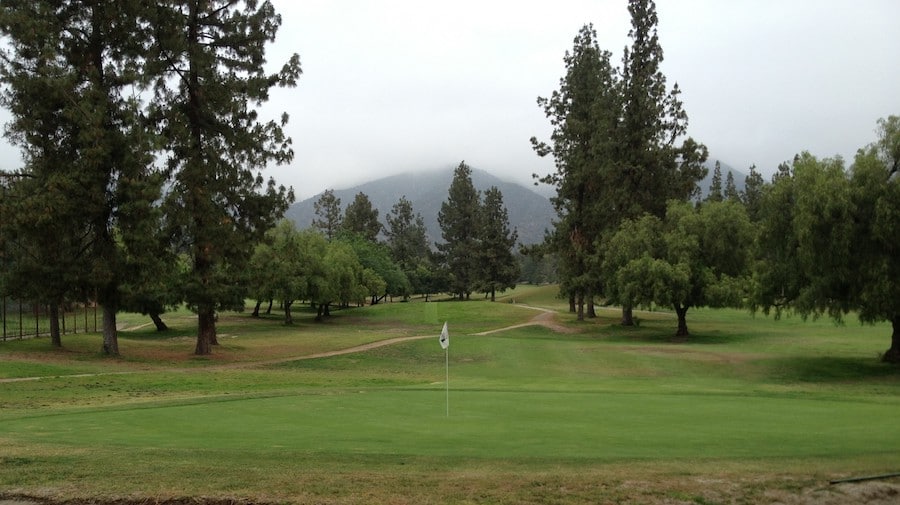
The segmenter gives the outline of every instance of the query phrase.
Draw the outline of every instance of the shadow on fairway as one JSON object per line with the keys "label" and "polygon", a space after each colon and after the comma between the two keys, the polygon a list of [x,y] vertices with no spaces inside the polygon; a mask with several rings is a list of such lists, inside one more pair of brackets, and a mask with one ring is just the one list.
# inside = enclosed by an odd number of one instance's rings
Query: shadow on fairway
{"label": "shadow on fairway", "polygon": [[642,322],[639,326],[631,327],[625,327],[615,324],[597,329],[596,333],[606,341],[613,343],[681,344],[705,345],[703,344],[724,345],[742,343],[757,339],[761,335],[742,332],[736,332],[730,329],[723,331],[701,331],[693,332],[687,337],[675,337],[676,328],[674,325],[656,321],[651,322]]}
{"label": "shadow on fairway", "polygon": [[763,363],[770,368],[770,377],[780,382],[851,382],[873,380],[877,382],[900,383],[900,367],[880,362],[879,356],[856,358],[834,357],[799,357],[765,360]]}

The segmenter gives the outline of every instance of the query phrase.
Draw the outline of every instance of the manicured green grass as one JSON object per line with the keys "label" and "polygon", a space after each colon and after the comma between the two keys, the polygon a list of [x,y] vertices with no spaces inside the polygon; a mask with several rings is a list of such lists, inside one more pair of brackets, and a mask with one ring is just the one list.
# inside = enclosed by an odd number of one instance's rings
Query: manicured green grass
{"label": "manicured green grass", "polygon": [[[63,351],[48,351],[46,339],[0,344],[0,378],[43,378],[0,383],[0,491],[56,498],[113,498],[162,499],[187,496],[303,503],[564,503],[695,501],[763,501],[772,488],[789,491],[814,486],[832,476],[895,471],[900,465],[900,436],[894,427],[900,411],[900,369],[879,362],[877,353],[888,345],[889,327],[771,319],[731,310],[698,310],[689,312],[690,340],[673,342],[674,318],[664,311],[638,313],[640,327],[621,328],[616,310],[600,310],[598,319],[577,322],[551,287],[521,287],[492,303],[486,301],[393,303],[342,311],[324,325],[312,322],[312,314],[301,311],[298,325],[284,326],[276,316],[253,319],[247,314],[223,314],[220,320],[220,343],[212,358],[191,358],[193,322],[186,314],[172,315],[174,330],[161,336],[148,327],[120,334],[123,359],[102,358],[97,335],[68,337]],[[510,302],[560,309],[556,318],[570,333],[533,325],[477,337],[475,333],[522,323],[540,314]],[[391,338],[427,336],[361,352],[314,359],[305,356]],[[444,320],[451,323],[449,417],[446,413],[445,358],[436,337]],[[727,493],[704,484],[712,479],[728,483]]]}

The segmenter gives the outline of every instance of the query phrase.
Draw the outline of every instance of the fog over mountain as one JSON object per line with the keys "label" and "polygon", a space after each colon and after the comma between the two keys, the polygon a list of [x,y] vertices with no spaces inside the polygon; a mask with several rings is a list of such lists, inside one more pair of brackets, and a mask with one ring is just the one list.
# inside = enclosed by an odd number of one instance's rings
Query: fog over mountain
{"label": "fog over mountain", "polygon": [[[429,243],[442,242],[441,233],[437,218],[441,206],[447,199],[454,171],[452,166],[440,170],[420,171],[385,177],[344,189],[334,189],[334,195],[341,200],[342,210],[346,208],[360,192],[366,194],[374,207],[379,210],[379,220],[384,224],[393,206],[404,196],[411,202],[414,213],[421,214],[426,226]],[[508,211],[510,228],[518,231],[519,243],[526,244],[540,243],[543,239],[545,230],[550,228],[555,213],[547,196],[541,195],[532,188],[502,180],[486,171],[472,167],[472,182],[476,189],[483,192],[492,186],[497,186],[503,196],[503,201]],[[295,222],[299,228],[309,227],[315,217],[314,203],[321,194],[295,203],[288,210],[285,216]]]}

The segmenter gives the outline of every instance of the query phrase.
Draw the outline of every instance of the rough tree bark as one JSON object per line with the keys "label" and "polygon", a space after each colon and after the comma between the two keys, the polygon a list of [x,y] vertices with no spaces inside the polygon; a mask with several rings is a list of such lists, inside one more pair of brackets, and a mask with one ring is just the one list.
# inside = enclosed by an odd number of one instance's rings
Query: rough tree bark
{"label": "rough tree bark", "polygon": [[107,355],[114,356],[119,356],[116,322],[116,317],[117,307],[109,301],[102,306],[103,329],[102,327],[103,337],[102,352]]}
{"label": "rough tree bark", "polygon": [[633,312],[633,308],[630,306],[622,306],[622,313],[621,326],[634,326]]}
{"label": "rough tree bark", "polygon": [[149,315],[155,326],[157,331],[160,332],[168,331],[168,326],[161,320],[160,314],[153,312],[152,311]]}
{"label": "rough tree bark", "polygon": [[195,351],[195,355],[209,355],[212,351],[212,346],[215,339],[216,332],[215,315],[214,307],[210,304],[204,304],[198,308],[198,336]]}
{"label": "rough tree bark", "polygon": [[60,334],[59,311],[59,305],[56,303],[51,303],[49,307],[49,317],[51,344],[54,347],[62,347]]}
{"label": "rough tree bark", "polygon": [[689,336],[688,328],[686,321],[686,314],[688,310],[688,306],[675,306],[675,310],[677,315],[678,321],[678,328],[676,333],[676,337],[685,337]]}
{"label": "rough tree bark", "polygon": [[892,319],[892,330],[891,346],[885,353],[881,361],[896,364],[900,364],[900,315],[895,315]]}
{"label": "rough tree bark", "polygon": [[294,323],[292,315],[291,308],[293,301],[289,301],[285,300],[284,303],[285,324],[290,325]]}

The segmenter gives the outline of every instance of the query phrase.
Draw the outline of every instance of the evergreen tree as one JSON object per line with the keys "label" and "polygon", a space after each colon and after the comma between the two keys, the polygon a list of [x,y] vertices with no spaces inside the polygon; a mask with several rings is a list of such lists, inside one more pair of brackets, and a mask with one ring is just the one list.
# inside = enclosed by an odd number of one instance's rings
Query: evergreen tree
{"label": "evergreen tree", "polygon": [[549,143],[530,139],[535,150],[539,156],[553,155],[556,172],[540,178],[541,182],[555,186],[557,193],[552,202],[559,217],[549,243],[560,259],[561,291],[577,305],[579,320],[584,318],[584,306],[600,288],[600,281],[595,268],[595,243],[603,231],[615,223],[615,207],[602,200],[607,180],[606,173],[614,161],[616,128],[619,117],[619,101],[617,76],[610,63],[610,53],[599,48],[595,31],[591,25],[586,25],[578,32],[571,52],[567,51],[564,58],[567,73],[560,80],[560,88],[548,98],[539,98],[538,102],[554,127]]}
{"label": "evergreen tree", "polygon": [[737,189],[733,174],[729,169],[726,179],[724,194],[724,199],[728,201],[737,202],[741,202],[741,197],[739,192]]}
{"label": "evergreen tree", "polygon": [[763,190],[766,184],[760,173],[756,170],[756,166],[752,165],[749,170],[749,174],[745,178],[744,190],[741,193],[741,200],[746,207],[748,216],[752,222],[758,222],[760,215],[760,208]]}
{"label": "evergreen tree", "polygon": [[477,282],[479,241],[478,236],[478,220],[480,203],[479,192],[475,189],[471,179],[471,168],[462,161],[455,170],[448,192],[448,199],[442,203],[437,219],[442,232],[443,243],[436,244],[438,250],[445,255],[444,263],[450,275],[450,289],[460,300],[468,299]]}
{"label": "evergreen tree", "polygon": [[342,229],[359,235],[371,242],[376,242],[378,234],[382,231],[382,226],[378,219],[379,211],[373,207],[371,202],[366,194],[359,192],[348,206],[345,211],[342,225]]}
{"label": "evergreen tree", "polygon": [[424,220],[420,214],[413,214],[412,204],[403,196],[392,208],[391,212],[386,216],[387,224],[386,233],[388,246],[391,252],[391,257],[404,273],[411,284],[410,288],[413,293],[425,293],[425,280],[420,271],[432,271],[432,262],[430,257]]}
{"label": "evergreen tree", "polygon": [[[24,149],[26,165],[22,174],[33,180],[15,188],[27,191],[19,197],[20,211],[27,212],[30,205],[42,206],[50,212],[38,227],[22,222],[29,229],[15,234],[26,249],[31,236],[43,235],[59,245],[29,276],[41,274],[48,292],[37,294],[51,305],[53,344],[60,344],[54,310],[65,296],[96,296],[103,309],[103,353],[118,355],[116,313],[123,302],[123,284],[138,282],[134,277],[156,258],[151,254],[158,209],[153,203],[159,198],[161,179],[152,171],[151,139],[141,121],[140,102],[133,97],[154,74],[143,59],[148,42],[147,6],[142,2],[87,2],[9,1],[0,7],[0,28],[10,44],[2,59],[2,78],[8,85],[3,100],[15,119],[7,126],[12,140]],[[28,260],[16,263],[17,267],[27,268]]]}
{"label": "evergreen tree", "polygon": [[341,199],[336,197],[332,189],[327,189],[314,203],[314,211],[317,217],[312,222],[312,226],[317,229],[329,240],[335,239],[342,225],[341,208]]}
{"label": "evergreen tree", "polygon": [[281,22],[270,1],[237,3],[230,0],[183,0],[157,3],[152,21],[157,41],[151,49],[151,59],[162,65],[166,76],[156,81],[153,116],[166,140],[165,149],[170,154],[167,167],[174,176],[165,207],[173,235],[191,258],[191,270],[185,285],[185,300],[198,313],[197,355],[209,354],[216,341],[215,310],[243,304],[244,291],[239,280],[243,274],[255,246],[286,209],[294,194],[261,176],[261,170],[271,163],[286,163],[292,159],[291,141],[281,130],[287,120],[261,122],[256,108],[267,100],[273,86],[294,86],[300,74],[299,58],[295,55],[275,74],[265,74],[266,45],[274,39]]}
{"label": "evergreen tree", "polygon": [[[688,118],[679,97],[680,90],[677,84],[667,91],[666,78],[660,69],[664,54],[657,35],[658,19],[654,2],[650,0],[629,0],[632,27],[628,35],[632,42],[630,47],[626,47],[623,59],[621,80],[622,96],[621,127],[619,128],[617,166],[609,184],[605,188],[611,202],[608,207],[617,209],[619,218],[637,218],[646,212],[661,218],[665,213],[668,200],[687,200],[698,192],[697,183],[706,175],[707,169],[702,165],[708,155],[706,147],[689,137],[677,144],[687,134]],[[633,325],[630,307],[624,306],[622,324]]]}
{"label": "evergreen tree", "polygon": [[723,194],[722,175],[720,162],[718,160],[715,162],[713,174],[711,178],[709,190],[705,201],[723,201]]}
{"label": "evergreen tree", "polygon": [[490,294],[491,301],[495,300],[496,291],[503,291],[514,288],[521,270],[520,266],[514,255],[513,249],[517,240],[517,231],[509,229],[508,211],[504,205],[502,194],[497,187],[493,186],[485,192],[482,206],[481,204],[479,237],[480,247],[478,255],[480,270],[478,282],[480,290]]}

